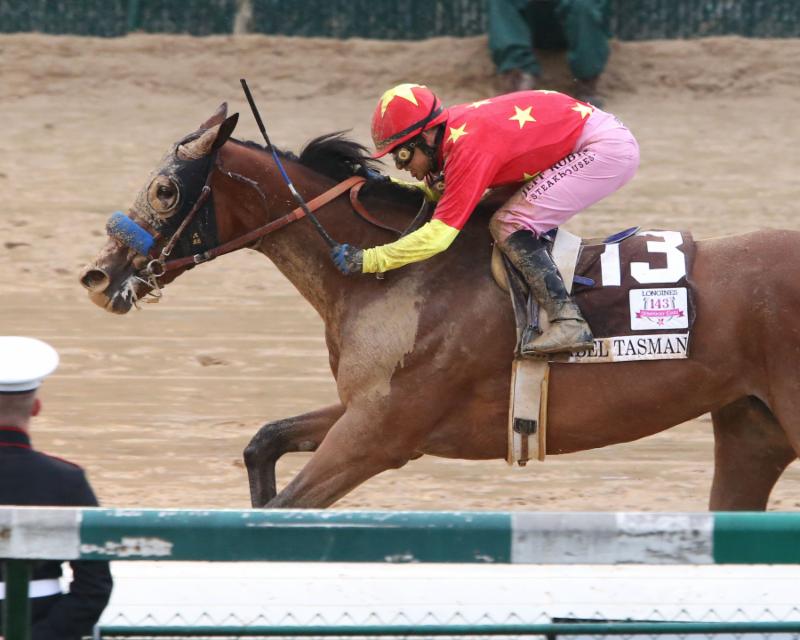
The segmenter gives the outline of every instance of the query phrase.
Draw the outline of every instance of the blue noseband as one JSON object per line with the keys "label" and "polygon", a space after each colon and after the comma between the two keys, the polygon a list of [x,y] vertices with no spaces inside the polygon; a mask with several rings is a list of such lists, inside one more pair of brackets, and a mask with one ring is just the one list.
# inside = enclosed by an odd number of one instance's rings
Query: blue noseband
{"label": "blue noseband", "polygon": [[108,235],[116,239],[123,244],[143,255],[148,255],[155,241],[154,237],[147,231],[119,210],[111,215],[107,223],[106,227]]}

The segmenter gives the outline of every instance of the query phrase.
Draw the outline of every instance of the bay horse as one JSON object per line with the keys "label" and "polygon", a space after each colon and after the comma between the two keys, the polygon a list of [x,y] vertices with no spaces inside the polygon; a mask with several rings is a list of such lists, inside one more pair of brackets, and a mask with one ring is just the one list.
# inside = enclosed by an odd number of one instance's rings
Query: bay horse
{"label": "bay horse", "polygon": [[[215,254],[214,247],[250,246],[270,259],[323,318],[329,358],[341,402],[308,413],[264,424],[243,451],[254,507],[325,508],[376,474],[424,455],[477,460],[506,458],[510,368],[515,342],[515,323],[507,295],[495,283],[490,272],[491,239],[486,225],[494,203],[485,201],[447,252],[387,274],[383,281],[367,275],[344,277],[332,265],[327,247],[307,218],[283,225],[295,204],[272,156],[262,147],[230,138],[238,114],[228,117],[224,103],[200,128],[174,145],[128,211],[109,224],[111,238],[79,278],[93,302],[113,313],[126,313],[142,296],[157,292],[187,269]],[[709,503],[711,510],[764,510],[775,482],[800,451],[800,279],[800,233],[763,231],[697,242],[693,274],[697,303],[690,358],[681,360],[553,365],[550,377],[547,453],[561,454],[637,440],[711,411],[715,441],[715,469]],[[299,157],[282,152],[287,173],[306,200],[357,174],[367,178],[359,197],[369,211],[392,227],[406,227],[419,206],[416,191],[378,178],[366,149],[336,133],[310,141]],[[346,197],[337,197],[316,212],[321,223],[339,240],[366,248],[391,241],[394,234],[358,218]],[[280,492],[276,491],[275,463],[285,452],[314,451],[301,472]],[[166,248],[175,253],[170,270],[152,257]],[[273,233],[253,238],[253,230],[272,224]]]}

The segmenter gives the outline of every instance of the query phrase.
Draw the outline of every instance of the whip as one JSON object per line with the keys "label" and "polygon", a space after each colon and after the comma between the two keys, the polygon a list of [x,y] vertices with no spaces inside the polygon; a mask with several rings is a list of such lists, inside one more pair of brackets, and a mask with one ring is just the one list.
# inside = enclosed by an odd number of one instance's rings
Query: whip
{"label": "whip", "polygon": [[260,115],[246,81],[243,77],[240,82],[257,124],[269,150],[283,178],[295,200],[302,209],[306,216],[313,224],[322,238],[332,250],[340,245],[333,240],[307,205],[303,198],[296,189],[291,180],[285,171],[283,166],[275,149],[271,143]]}

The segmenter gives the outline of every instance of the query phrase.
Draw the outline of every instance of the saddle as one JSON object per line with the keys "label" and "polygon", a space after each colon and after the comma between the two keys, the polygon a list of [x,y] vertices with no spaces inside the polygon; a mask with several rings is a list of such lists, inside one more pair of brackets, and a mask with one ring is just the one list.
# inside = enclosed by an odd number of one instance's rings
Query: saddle
{"label": "saddle", "polygon": [[508,463],[523,466],[531,459],[545,460],[546,451],[547,399],[550,363],[612,362],[688,358],[690,330],[695,316],[691,279],[691,267],[694,261],[695,247],[691,234],[674,231],[641,231],[637,228],[631,228],[604,239],[584,241],[562,229],[548,235],[550,251],[564,281],[591,327],[595,338],[594,347],[586,351],[548,355],[537,358],[520,358],[520,337],[527,331],[541,332],[547,327],[547,318],[529,294],[523,278],[495,246],[492,258],[492,271],[498,285],[510,293],[517,331],[517,342],[512,368],[508,436]]}
{"label": "saddle", "polygon": [[[564,280],[591,327],[595,338],[595,349],[571,354],[551,354],[550,360],[569,363],[688,358],[689,336],[695,313],[690,275],[695,253],[695,244],[689,232],[655,230],[643,231],[635,226],[601,240],[582,240],[562,229],[544,237],[550,242],[550,250]],[[529,296],[524,279],[495,246],[492,258],[492,271],[498,286],[510,293],[519,337],[526,328],[541,333],[547,323],[546,317],[540,313],[536,301]]]}

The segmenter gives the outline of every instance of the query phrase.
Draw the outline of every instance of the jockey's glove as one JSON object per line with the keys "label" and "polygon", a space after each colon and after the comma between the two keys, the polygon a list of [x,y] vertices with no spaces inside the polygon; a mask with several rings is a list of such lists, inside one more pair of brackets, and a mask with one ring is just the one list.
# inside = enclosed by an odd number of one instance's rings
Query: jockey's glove
{"label": "jockey's glove", "polygon": [[343,274],[348,275],[358,273],[362,273],[363,263],[363,250],[355,246],[344,243],[337,245],[331,249],[331,257],[335,265]]}

